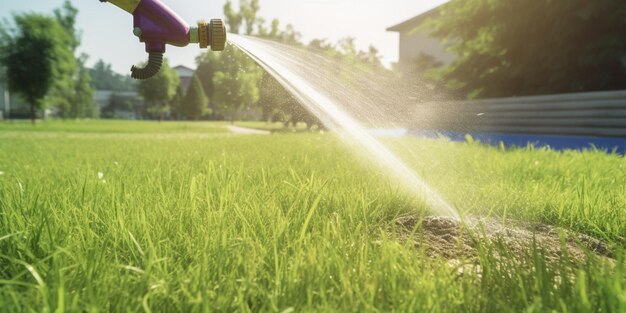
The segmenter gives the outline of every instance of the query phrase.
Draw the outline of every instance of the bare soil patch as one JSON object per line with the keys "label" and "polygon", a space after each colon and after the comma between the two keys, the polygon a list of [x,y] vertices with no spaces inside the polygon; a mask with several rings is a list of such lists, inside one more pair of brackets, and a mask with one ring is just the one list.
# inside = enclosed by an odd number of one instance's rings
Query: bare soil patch
{"label": "bare soil patch", "polygon": [[505,246],[510,253],[514,255],[526,253],[534,246],[541,250],[547,261],[556,261],[566,254],[574,261],[584,261],[591,255],[613,260],[614,256],[609,245],[593,237],[550,225],[508,220],[504,223],[500,220],[474,217],[466,218],[462,221],[455,218],[411,215],[398,218],[396,223],[400,232],[400,237],[404,240],[412,240],[416,247],[425,250],[428,255],[454,260],[477,257],[480,244],[496,244]]}

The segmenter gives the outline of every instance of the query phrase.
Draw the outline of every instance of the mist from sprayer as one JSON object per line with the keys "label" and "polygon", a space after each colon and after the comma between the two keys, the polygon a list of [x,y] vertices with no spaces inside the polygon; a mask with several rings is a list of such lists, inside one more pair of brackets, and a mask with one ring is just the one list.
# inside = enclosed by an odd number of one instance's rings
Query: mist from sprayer
{"label": "mist from sprayer", "polygon": [[[379,81],[368,79],[362,75],[350,76],[350,80],[340,80],[332,74],[340,64],[331,61],[322,55],[271,41],[232,34],[228,34],[229,42],[243,51],[253,59],[270,74],[298,100],[307,110],[313,114],[329,129],[336,133],[342,141],[360,155],[365,156],[392,179],[399,182],[411,193],[424,201],[431,212],[435,214],[459,218],[458,212],[393,152],[374,137],[357,118],[365,119],[369,127],[376,127],[384,123],[388,126],[394,123],[385,112],[395,111],[394,116],[399,117],[404,105],[401,98],[407,100],[407,95],[394,94],[392,89]],[[382,98],[397,101],[395,107],[386,106]],[[346,85],[350,81],[361,88]]]}

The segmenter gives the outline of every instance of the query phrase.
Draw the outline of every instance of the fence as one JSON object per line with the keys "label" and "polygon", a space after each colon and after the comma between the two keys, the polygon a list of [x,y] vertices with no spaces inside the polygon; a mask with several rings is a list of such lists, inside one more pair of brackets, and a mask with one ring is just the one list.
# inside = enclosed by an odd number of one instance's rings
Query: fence
{"label": "fence", "polygon": [[412,108],[413,112],[408,116],[418,116],[415,120],[410,123],[410,128],[452,131],[493,133],[588,136],[601,137],[626,137],[626,90],[622,91],[596,92],[508,98],[454,102],[422,103]]}

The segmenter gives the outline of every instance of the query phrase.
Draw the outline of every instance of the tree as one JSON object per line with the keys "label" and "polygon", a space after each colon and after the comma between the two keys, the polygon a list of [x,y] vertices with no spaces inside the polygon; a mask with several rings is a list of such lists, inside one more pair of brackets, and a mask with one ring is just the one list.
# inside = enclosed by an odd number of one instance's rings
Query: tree
{"label": "tree", "polygon": [[258,17],[256,21],[257,32],[257,36],[262,37],[267,37],[269,34],[269,30],[267,29],[265,25],[266,21],[264,18],[260,17]]}
{"label": "tree", "polygon": [[[268,74],[264,74],[262,70],[243,53],[229,46],[224,52],[218,53],[209,52],[200,56],[196,60],[198,67],[196,74],[200,80],[206,94],[211,99],[214,117],[225,116],[232,121],[237,117],[237,113],[244,108],[257,104],[263,110],[263,119],[281,120],[286,124],[304,122],[309,126],[317,125],[321,127],[320,123],[317,118],[300,105],[279,83]],[[245,24],[245,31],[247,35],[255,35],[295,46],[304,47],[300,40],[301,36],[292,25],[288,25],[282,31],[278,19],[272,20],[269,30],[265,25],[265,20],[257,15],[260,8],[257,0],[242,0],[240,4],[240,12],[235,12],[231,1],[227,1],[224,7],[224,14],[232,32],[239,33],[239,28]],[[329,57],[347,64],[376,71],[384,71],[378,52],[374,47],[370,47],[368,51],[359,51],[356,47],[354,39],[347,38],[339,44],[339,48],[328,43],[324,40],[314,40],[308,47]],[[338,67],[332,68],[344,76],[348,76],[349,72]],[[253,34],[256,27],[257,34]]]}
{"label": "tree", "polygon": [[164,60],[161,70],[153,77],[149,79],[140,81],[138,87],[138,93],[143,96],[144,99],[148,105],[148,112],[158,116],[159,120],[163,120],[165,114],[169,109],[168,105],[176,93],[177,88],[180,83],[180,79],[176,72],[169,67],[167,60]]}
{"label": "tree", "polygon": [[282,121],[287,128],[290,124],[295,126],[300,122],[306,123],[309,128],[316,125],[322,127],[321,122],[312,114],[308,111],[273,77],[267,73],[263,73],[259,88],[260,94],[258,103],[263,112],[263,119],[266,121]]}
{"label": "tree", "polygon": [[108,103],[102,110],[102,116],[105,118],[115,118],[118,112],[123,112],[134,111],[135,107],[139,105],[139,100],[135,97],[124,96],[119,94],[113,93],[109,99]]}
{"label": "tree", "polygon": [[[218,53],[209,52],[197,58],[198,68],[196,72],[205,93],[212,102],[214,118],[219,114],[228,115],[232,122],[235,118],[238,110],[257,101],[258,97],[258,85],[261,73],[259,67],[243,53],[228,45],[224,52]],[[238,13],[233,10],[232,2],[228,0],[224,6],[224,13],[231,32],[238,33],[245,19],[246,27],[246,33],[250,35],[254,32],[254,27],[262,27],[256,14],[260,8],[258,0],[248,0],[240,1],[240,9]]]}
{"label": "tree", "polygon": [[263,119],[266,121],[285,121],[289,118],[283,115],[284,112],[280,109],[285,106],[285,102],[293,98],[269,73],[263,73],[259,88],[260,91],[258,104],[261,108],[263,113]]}
{"label": "tree", "polygon": [[182,100],[181,113],[182,117],[191,120],[197,120],[206,114],[211,112],[208,108],[208,104],[209,100],[204,93],[202,85],[198,77],[195,74],[192,78],[191,82],[183,101]]}
{"label": "tree", "polygon": [[84,66],[87,59],[87,54],[82,54],[78,61],[79,61],[78,73],[74,85],[74,91],[71,105],[70,117],[75,118],[95,118],[99,117],[99,111],[93,97],[93,89],[90,84],[91,82],[91,78],[89,74],[89,70]]}
{"label": "tree", "polygon": [[36,116],[36,111],[45,107],[44,98],[53,85],[54,77],[63,71],[63,58],[68,50],[66,45],[64,31],[56,19],[38,14],[30,13],[29,14],[15,15],[14,20],[16,27],[12,33],[5,33],[2,51],[2,64],[6,67],[9,89],[17,93],[29,103],[32,123],[35,124]]}
{"label": "tree", "polygon": [[619,0],[590,1],[586,0],[537,0],[531,4],[525,1],[453,0],[441,8],[439,16],[425,25],[434,28],[434,35],[447,42],[458,57],[454,63],[442,73],[441,77],[470,97],[493,97],[619,89],[626,89],[626,72],[621,61],[626,54],[626,2]]}
{"label": "tree", "polygon": [[239,12],[235,12],[233,9],[231,0],[227,0],[225,4],[224,3],[223,11],[226,18],[226,23],[227,23],[229,27],[229,31],[232,33],[239,34],[239,30],[241,26],[243,21],[243,17],[241,13]]}
{"label": "tree", "polygon": [[257,26],[257,19],[258,19],[257,15],[260,8],[259,0],[240,0],[240,13],[246,25],[246,35],[253,35],[255,26]]}
{"label": "tree", "polygon": [[137,81],[133,79],[128,75],[120,75],[112,70],[111,64],[106,63],[102,60],[98,60],[89,71],[91,78],[92,76],[91,85],[94,89],[99,90],[126,91],[133,91],[137,89]]}
{"label": "tree", "polygon": [[273,19],[271,23],[271,27],[269,35],[272,38],[278,38],[280,33],[280,24],[279,20],[275,18],[276,19]]}
{"label": "tree", "polygon": [[235,120],[237,112],[246,106],[255,103],[259,97],[259,88],[258,86],[262,73],[259,68],[249,57],[229,44],[220,56],[221,61],[219,65],[221,67],[215,73],[213,77],[213,96],[214,100],[219,106],[222,111],[227,113],[231,122]]}
{"label": "tree", "polygon": [[301,34],[295,30],[295,29],[292,24],[288,24],[285,29],[285,31],[281,33],[281,41],[288,44],[297,46],[302,44],[300,42]]}
{"label": "tree", "polygon": [[78,14],[78,9],[71,4],[71,2],[66,0],[61,8],[54,9],[54,15],[56,19],[68,35],[67,40],[70,49],[75,52],[81,42],[81,36],[80,31],[77,30],[75,26]]}
{"label": "tree", "polygon": [[214,90],[213,83],[213,77],[215,73],[218,69],[221,64],[220,56],[221,52],[219,53],[211,51],[203,54],[196,58],[197,68],[195,74],[199,79],[203,87],[205,94],[210,100],[213,99],[213,94]]}
{"label": "tree", "polygon": [[176,92],[173,98],[171,99],[170,104],[170,110],[172,118],[177,119],[181,119],[183,116],[182,110],[184,98],[185,98],[185,92],[183,88],[182,84],[179,84],[177,88]]}
{"label": "tree", "polygon": [[81,112],[86,112],[87,107],[91,103],[73,103],[72,101],[77,98],[86,98],[86,95],[75,95],[76,91],[83,92],[88,92],[91,96],[92,92],[76,86],[79,75],[89,75],[84,73],[80,73],[81,69],[79,64],[81,56],[76,56],[78,47],[80,44],[80,34],[75,25],[77,19],[78,11],[69,1],[65,1],[62,7],[54,11],[54,17],[65,33],[59,39],[63,41],[64,49],[57,54],[58,63],[57,70],[50,91],[47,95],[46,100],[48,106],[56,108],[60,116],[64,118],[73,117],[85,117],[80,114],[76,116],[77,106],[84,106],[77,110]]}
{"label": "tree", "polygon": [[229,26],[229,31],[238,34],[245,21],[245,35],[254,35],[255,27],[263,29],[262,19],[259,25],[259,18],[257,15],[260,8],[259,0],[239,0],[239,11],[235,13],[231,0],[227,0],[223,8],[223,11],[226,18],[226,22]]}
{"label": "tree", "polygon": [[[196,72],[203,86],[205,93],[211,98],[214,117],[227,116],[232,122],[237,116],[237,112],[244,108],[255,104],[259,105],[263,113],[263,119],[279,120],[286,124],[302,122],[306,122],[309,126],[317,125],[321,126],[318,120],[298,103],[279,83],[268,74],[266,74],[244,54],[230,47],[225,51],[219,54],[211,52],[202,55],[197,58],[198,68]],[[259,8],[258,1],[252,0],[240,1],[240,12],[235,12],[229,0],[224,7],[224,13],[231,28],[235,27],[237,31],[245,23],[247,35],[251,34],[295,46],[303,46],[300,40],[301,36],[292,25],[288,25],[282,31],[278,19],[272,20],[269,30],[265,25],[265,20],[257,16]],[[354,64],[362,68],[371,68],[377,71],[384,70],[377,51],[373,46],[367,51],[360,51],[356,48],[354,39],[345,39],[339,46],[344,43],[344,51],[328,43],[324,40],[314,40],[308,47],[329,57],[348,64]],[[346,76],[347,72],[336,66],[333,70],[338,70]],[[257,33],[253,34],[256,26]]]}

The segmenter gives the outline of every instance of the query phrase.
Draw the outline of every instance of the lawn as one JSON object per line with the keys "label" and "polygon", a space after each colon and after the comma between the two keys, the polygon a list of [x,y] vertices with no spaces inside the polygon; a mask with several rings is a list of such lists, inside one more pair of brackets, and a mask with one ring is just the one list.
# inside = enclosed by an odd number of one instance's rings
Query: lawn
{"label": "lawn", "polygon": [[226,122],[219,123],[167,122],[139,121],[131,123],[126,121],[114,120],[100,120],[96,121],[84,120],[65,121],[57,120],[38,122],[34,128],[30,121],[18,120],[20,121],[8,121],[0,123],[0,132],[4,133],[15,132],[34,133],[32,132],[47,133],[86,133],[131,134],[141,133],[148,134],[169,134],[173,133],[182,134],[213,133],[226,132],[225,126]]}
{"label": "lawn", "polygon": [[422,216],[427,210],[419,198],[404,192],[404,187],[346,148],[332,133],[275,134],[270,136],[229,135],[223,123],[195,123],[96,121],[67,122],[49,121],[37,125],[0,123],[0,311],[13,312],[150,312],[252,311],[285,312],[335,311],[340,312],[552,312],[626,312],[626,158],[600,151],[562,152],[534,148],[504,149],[475,144],[410,138],[384,140],[465,216],[486,216],[503,221],[521,220],[558,226],[603,240],[613,251],[611,260],[591,253],[583,260],[575,260],[564,253],[556,263],[545,259],[542,245],[528,245],[519,253],[498,242],[480,242],[477,256],[452,260],[415,247],[422,231],[418,225],[408,234],[398,227],[397,219],[413,215]]}
{"label": "lawn", "polygon": [[270,131],[274,133],[291,133],[312,132],[319,131],[317,126],[308,129],[306,123],[299,123],[295,126],[292,125],[286,126],[281,122],[266,122],[244,121],[239,122],[235,122],[236,126],[249,128],[253,129]]}

